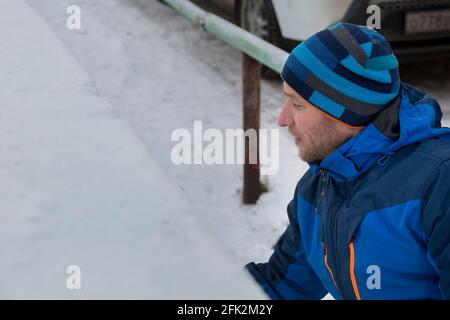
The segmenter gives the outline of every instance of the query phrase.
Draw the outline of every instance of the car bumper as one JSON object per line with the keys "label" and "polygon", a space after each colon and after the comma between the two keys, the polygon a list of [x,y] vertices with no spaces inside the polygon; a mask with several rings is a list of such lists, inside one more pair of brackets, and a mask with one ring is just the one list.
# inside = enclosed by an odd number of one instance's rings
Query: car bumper
{"label": "car bumper", "polygon": [[349,8],[342,20],[342,21],[362,25],[366,25],[368,16],[366,12],[368,6],[374,4],[378,5],[381,10],[381,29],[379,31],[389,41],[394,52],[400,60],[417,60],[432,59],[443,56],[450,56],[450,32],[432,33],[417,35],[407,35],[404,30],[405,16],[407,12],[450,9],[450,0],[409,0],[405,1],[397,0],[355,0]]}

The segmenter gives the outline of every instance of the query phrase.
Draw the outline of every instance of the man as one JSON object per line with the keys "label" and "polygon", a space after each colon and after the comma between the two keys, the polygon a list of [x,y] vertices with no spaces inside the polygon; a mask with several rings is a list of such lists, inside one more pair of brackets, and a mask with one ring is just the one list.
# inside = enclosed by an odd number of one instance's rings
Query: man
{"label": "man", "polygon": [[450,129],[441,127],[441,111],[437,102],[431,97],[400,81],[397,59],[385,39],[377,32],[365,27],[340,23],[314,35],[295,48],[288,58],[282,73],[284,94],[288,97],[279,117],[279,124],[287,127],[295,139],[300,158],[309,164],[310,168],[297,184],[293,200],[288,205],[289,225],[275,246],[273,254],[267,263],[250,263],[246,267],[273,299],[321,299],[328,293],[337,299],[450,299]]}

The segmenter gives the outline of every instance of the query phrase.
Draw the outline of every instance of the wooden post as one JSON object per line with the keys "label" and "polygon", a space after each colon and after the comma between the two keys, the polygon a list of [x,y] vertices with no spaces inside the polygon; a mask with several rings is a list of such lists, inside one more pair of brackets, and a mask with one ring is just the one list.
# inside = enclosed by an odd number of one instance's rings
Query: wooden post
{"label": "wooden post", "polygon": [[187,0],[162,0],[195,24],[202,26],[205,31],[238,50],[244,52],[243,65],[243,69],[244,131],[252,128],[256,130],[258,143],[257,164],[250,164],[250,155],[249,144],[245,141],[245,159],[244,170],[243,203],[248,204],[255,204],[262,192],[268,191],[266,187],[260,183],[259,148],[260,101],[260,89],[261,63],[280,74],[289,54],[283,50],[226,20],[214,14],[206,12],[198,6]]}
{"label": "wooden post", "polygon": [[255,204],[262,193],[266,190],[265,186],[261,184],[260,179],[259,150],[260,107],[260,96],[261,74],[261,63],[244,53],[243,56],[243,129],[246,133],[248,129],[252,129],[256,130],[257,142],[257,164],[250,164],[250,146],[247,138],[245,141],[245,159],[243,185],[243,195],[242,199],[244,204]]}

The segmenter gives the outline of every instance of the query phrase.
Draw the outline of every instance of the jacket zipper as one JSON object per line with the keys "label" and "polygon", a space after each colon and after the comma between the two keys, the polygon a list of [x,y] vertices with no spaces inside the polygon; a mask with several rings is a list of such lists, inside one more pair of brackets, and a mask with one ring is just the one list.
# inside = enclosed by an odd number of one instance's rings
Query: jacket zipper
{"label": "jacket zipper", "polygon": [[322,169],[321,171],[320,169],[320,178],[322,182],[322,185],[320,195],[321,197],[325,196],[325,189],[326,175],[326,171]]}
{"label": "jacket zipper", "polygon": [[329,266],[328,262],[327,249],[324,242],[322,242],[323,251],[324,257],[324,263],[328,271],[331,276],[332,280],[337,291],[339,292],[339,289],[336,282],[332,271],[330,267]]}
{"label": "jacket zipper", "polygon": [[[343,296],[340,289],[338,285],[339,278],[339,274],[336,273],[336,278],[335,278],[331,269],[328,263],[328,251],[326,246],[324,242],[322,242],[324,257],[324,262],[327,269],[331,276],[336,289],[339,295]],[[320,172],[320,178],[322,183],[321,192],[320,194],[322,197],[325,196],[325,186],[327,179],[326,175],[327,171],[322,169]],[[335,253],[335,250],[331,251]],[[335,263],[337,269],[337,262],[336,264]],[[336,258],[336,253],[335,255],[335,260]],[[335,223],[336,225],[336,221],[335,219]],[[336,230],[335,233],[336,235]]]}
{"label": "jacket zipper", "polygon": [[[338,214],[336,213],[334,217],[334,241],[333,246],[334,260],[336,268],[336,279],[339,284],[342,284],[340,263],[339,258],[337,246],[338,242]],[[352,272],[350,272],[350,278],[352,283],[352,287],[355,294],[356,299],[360,301],[359,293],[357,289],[356,282],[353,271],[354,271],[350,260],[350,267]],[[347,207],[350,200],[350,187],[348,182],[343,176],[347,189],[346,196],[343,204]],[[341,291],[341,295],[343,299],[347,299],[349,297],[343,294],[346,290]],[[353,252],[353,263],[354,261],[354,250]],[[353,244],[352,242],[351,247],[353,251]]]}
{"label": "jacket zipper", "polygon": [[[338,233],[337,212],[333,218],[334,225],[333,226],[334,232],[333,243],[331,243],[332,247],[332,251],[334,254],[333,258],[335,263],[336,273],[335,271],[336,278],[335,278],[331,269],[328,263],[328,250],[323,242],[325,260],[325,264],[332,278],[337,291],[343,299],[347,299],[346,295],[342,294],[346,291],[342,291],[338,285],[342,283],[340,275],[339,259],[337,249]],[[321,170],[321,178],[323,183],[322,187],[321,196],[325,196],[325,188],[324,186],[327,178],[326,175],[326,170]],[[348,199],[348,195],[347,195],[344,203],[347,204]],[[358,299],[359,292],[357,297]],[[348,183],[347,186],[348,189]],[[352,284],[353,286],[353,281]]]}
{"label": "jacket zipper", "polygon": [[350,271],[349,269],[353,291],[357,300],[361,300],[356,280],[354,269],[355,263],[355,259],[354,246],[353,244],[354,240],[353,237],[349,245],[350,255]]}
{"label": "jacket zipper", "polygon": [[[340,275],[340,267],[337,247],[338,239],[337,216],[337,212],[334,217],[334,240],[332,244],[333,249],[335,266],[336,270],[335,271],[337,283],[342,284],[341,278]],[[343,293],[346,291],[337,290],[341,292],[340,293],[343,299],[346,299],[346,295],[345,297]]]}

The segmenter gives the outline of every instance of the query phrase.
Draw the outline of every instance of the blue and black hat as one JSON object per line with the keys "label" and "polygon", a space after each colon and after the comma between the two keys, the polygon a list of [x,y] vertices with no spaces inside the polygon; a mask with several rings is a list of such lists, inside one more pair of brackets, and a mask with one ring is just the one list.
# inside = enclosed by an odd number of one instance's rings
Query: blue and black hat
{"label": "blue and black hat", "polygon": [[297,46],[291,53],[285,65],[281,75],[284,81],[305,99],[329,116],[353,127],[364,127],[371,123],[377,114],[391,102],[399,94],[400,84],[398,62],[389,44],[381,34],[367,27],[344,23],[339,23],[315,34]]}

